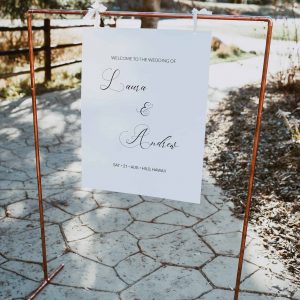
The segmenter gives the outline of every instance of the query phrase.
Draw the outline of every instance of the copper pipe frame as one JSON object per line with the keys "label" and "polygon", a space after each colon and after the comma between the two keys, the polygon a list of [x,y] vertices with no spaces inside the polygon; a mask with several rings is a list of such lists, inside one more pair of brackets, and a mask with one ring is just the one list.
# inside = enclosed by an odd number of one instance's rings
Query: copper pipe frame
{"label": "copper pipe frame", "polygon": [[[255,172],[259,142],[261,125],[263,106],[267,81],[267,74],[271,43],[272,36],[273,22],[271,17],[257,16],[202,15],[197,15],[198,19],[208,20],[237,21],[263,22],[267,23],[267,33],[265,47],[263,67],[256,122],[253,145],[250,172],[249,177],[247,197],[245,211],[240,249],[238,266],[236,276],[236,283],[235,287],[234,300],[238,300],[245,249],[250,211],[251,206]],[[84,16],[87,12],[86,10],[43,9],[31,9],[27,11],[28,17],[28,32],[30,60],[30,69],[32,97],[33,118],[35,145],[37,182],[38,186],[40,221],[42,246],[43,262],[44,280],[40,285],[27,299],[34,299],[38,294],[56,275],[65,265],[61,265],[48,276],[46,253],[46,245],[43,204],[42,189],[39,149],[38,124],[36,102],[35,74],[34,67],[33,39],[32,32],[32,14],[43,14],[80,15]],[[129,17],[151,17],[166,18],[193,19],[191,14],[148,12],[107,11],[101,14],[102,16]]]}
{"label": "copper pipe frame", "polygon": [[34,299],[43,288],[50,283],[51,280],[61,271],[64,266],[63,264],[56,268],[52,273],[48,274],[47,254],[46,247],[45,227],[44,218],[44,213],[42,191],[41,169],[40,164],[39,141],[37,109],[36,98],[35,72],[34,65],[33,35],[32,28],[32,14],[28,14],[27,18],[28,32],[29,53],[30,67],[31,87],[32,101],[33,123],[34,131],[35,151],[36,169],[38,192],[38,197],[40,220],[41,241],[42,251],[42,264],[44,279],[40,284],[38,288],[29,295],[26,299]]}

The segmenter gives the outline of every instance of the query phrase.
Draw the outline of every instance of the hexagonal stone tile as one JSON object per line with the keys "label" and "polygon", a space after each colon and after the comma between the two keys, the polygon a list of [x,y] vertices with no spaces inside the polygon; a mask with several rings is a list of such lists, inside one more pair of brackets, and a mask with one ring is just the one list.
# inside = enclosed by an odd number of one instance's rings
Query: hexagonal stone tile
{"label": "hexagonal stone tile", "polygon": [[[14,152],[19,151],[18,155],[11,159],[4,162],[3,163],[4,166],[10,168],[17,170],[21,170],[26,174],[26,178],[23,179],[27,182],[31,181],[33,188],[36,188],[37,186],[36,176],[35,161],[34,159],[35,155],[34,151],[34,147],[23,146],[17,150],[15,148]],[[41,167],[42,175],[45,175],[53,173],[54,171],[53,169],[49,169],[45,164],[44,158],[45,154],[42,149],[42,152],[40,152],[41,156]],[[46,149],[45,152],[47,151]],[[35,181],[35,186],[34,184]]]}
{"label": "hexagonal stone tile", "polygon": [[81,287],[87,289],[95,289],[105,291],[113,292],[117,292],[122,290],[128,286],[125,283],[119,279],[116,273],[112,268],[90,260],[73,253],[68,253],[51,262],[50,265],[53,269],[57,267],[63,263],[65,264],[64,268],[52,281],[60,285],[64,285],[76,287]]}
{"label": "hexagonal stone tile", "polygon": [[120,262],[115,268],[117,272],[122,279],[129,284],[131,284],[148,274],[149,274],[162,265],[158,262],[140,253],[138,253]]}
{"label": "hexagonal stone tile", "polygon": [[123,292],[121,294],[121,299],[124,300],[141,299],[146,300],[161,299],[168,300],[191,299],[195,298],[201,294],[211,289],[211,287],[199,271],[192,269],[187,269],[179,267],[168,266],[161,268],[138,282]]}
{"label": "hexagonal stone tile", "polygon": [[4,218],[5,216],[5,209],[2,207],[0,207],[0,219]]}
{"label": "hexagonal stone tile", "polygon": [[173,209],[164,205],[160,203],[156,203],[144,202],[142,203],[137,205],[130,209],[129,210],[131,214],[136,220],[143,221],[150,221],[159,216],[172,210],[174,210]]}
{"label": "hexagonal stone tile", "polygon": [[7,261],[4,257],[0,255],[0,265]]}
{"label": "hexagonal stone tile", "polygon": [[[40,264],[28,263],[20,261],[15,261],[11,260],[6,262],[0,267],[8,271],[13,271],[13,272],[28,278],[29,279],[39,282],[43,279],[43,272],[42,267]],[[51,271],[51,268],[48,270]]]}
{"label": "hexagonal stone tile", "polygon": [[[226,300],[233,299],[234,295],[233,291],[224,290],[220,289],[214,289],[208,293],[196,299],[197,300]],[[288,299],[286,298],[271,296],[262,295],[257,293],[250,293],[240,292],[239,295],[239,300],[281,300]]]}
{"label": "hexagonal stone tile", "polygon": [[202,173],[202,180],[203,184],[216,184],[216,180],[211,176],[210,172],[207,167],[205,163],[204,161],[204,163]]}
{"label": "hexagonal stone tile", "polygon": [[241,285],[241,289],[244,290],[259,292],[266,293],[271,293],[280,296],[290,296],[292,292],[296,290],[297,286],[289,281],[284,279],[280,278],[268,270],[260,269],[245,280]]}
{"label": "hexagonal stone tile", "polygon": [[8,167],[7,168],[0,165],[0,180],[4,180],[19,181],[24,181],[28,179],[29,178],[27,174],[20,170],[20,171],[15,170]]}
{"label": "hexagonal stone tile", "polygon": [[79,288],[71,287],[58,286],[54,285],[48,285],[39,295],[39,299],[44,300],[60,300],[64,299],[81,300],[85,299],[94,300],[119,300],[119,298],[117,294],[107,292],[95,291],[88,290]]}
{"label": "hexagonal stone tile", "polygon": [[21,181],[5,180],[0,180],[0,187],[1,191],[3,189],[24,189],[25,186],[23,182]]}
{"label": "hexagonal stone tile", "polygon": [[43,120],[42,124],[40,126],[42,132],[47,132],[49,137],[54,137],[59,134],[64,132],[66,128],[65,116],[63,111],[53,110],[49,108],[47,107],[49,106],[44,106],[42,110],[41,111],[39,118]]}
{"label": "hexagonal stone tile", "polygon": [[37,288],[37,283],[33,281],[23,278],[23,277],[8,271],[0,269],[0,287],[1,285],[0,294],[0,299],[24,298],[30,294],[33,290]]}
{"label": "hexagonal stone tile", "polygon": [[[37,229],[33,229],[17,234],[8,237],[6,236],[0,236],[0,252],[4,255],[9,258],[24,260],[24,261],[41,262],[41,251],[40,230],[38,227]],[[59,227],[56,225],[50,225],[45,228],[46,232],[47,244],[47,257],[49,260],[54,258],[62,254],[65,250],[65,246]]]}
{"label": "hexagonal stone tile", "polygon": [[94,198],[97,202],[99,206],[107,207],[122,208],[129,208],[141,202],[142,202],[142,200],[139,196],[130,194],[118,193],[104,193],[94,192]]}
{"label": "hexagonal stone tile", "polygon": [[56,153],[51,153],[51,149],[50,152],[51,154],[48,155],[46,165],[50,168],[60,171],[72,171],[79,172],[81,171],[80,167],[79,169],[73,167],[77,165],[77,163],[80,163],[80,157],[74,153],[74,149],[68,148],[71,146],[67,145],[60,145],[55,147],[60,147],[57,149],[63,149],[67,147],[68,151]]}
{"label": "hexagonal stone tile", "polygon": [[21,136],[22,132],[20,129],[12,127],[5,127],[0,129],[0,135],[4,138],[6,143],[9,141],[18,139]]}
{"label": "hexagonal stone tile", "polygon": [[169,206],[177,209],[180,210],[185,213],[198,218],[203,219],[211,215],[217,211],[217,208],[210,204],[205,198],[205,197],[201,196],[201,200],[200,204],[197,204],[184,202],[169,200],[164,200],[163,203],[165,203]]}
{"label": "hexagonal stone tile", "polygon": [[[235,286],[236,275],[238,263],[238,258],[227,257],[223,256],[218,256],[206,265],[202,270],[214,285],[218,287],[227,288],[234,288]],[[242,280],[257,270],[259,268],[254,265],[244,261],[243,265]]]}
{"label": "hexagonal stone tile", "polygon": [[69,243],[73,251],[83,256],[110,266],[114,266],[127,257],[139,251],[137,244],[137,240],[133,236],[128,233],[124,231],[115,232],[104,234],[97,234],[82,240],[77,241]]}
{"label": "hexagonal stone tile", "polygon": [[129,213],[125,210],[114,208],[108,208],[102,207],[104,208],[99,208],[91,212],[81,215],[80,218],[84,224],[86,224],[96,232],[108,232],[122,230],[133,221]]}
{"label": "hexagonal stone tile", "polygon": [[[57,157],[59,154],[63,154],[66,153],[71,155],[72,154],[77,150],[77,146],[75,145],[66,144],[62,143],[62,144],[50,146],[48,148],[49,152],[55,154],[53,157]],[[59,159],[60,161],[62,160],[60,159]],[[52,157],[52,155],[50,156]]]}
{"label": "hexagonal stone tile", "polygon": [[[59,136],[48,135],[46,132],[40,131],[39,137],[40,147],[42,151],[42,153],[45,153],[45,156],[44,156],[47,160],[48,156],[48,152],[45,148],[51,145],[59,145],[60,143]],[[28,135],[30,136],[26,137],[26,144],[30,146],[34,146],[34,142],[33,135]]]}
{"label": "hexagonal stone tile", "polygon": [[94,209],[98,207],[98,206],[94,199],[92,199],[92,194],[89,192],[77,190],[68,190],[63,193],[58,194],[50,197],[52,205],[57,206],[64,211],[71,214],[75,215],[79,215]]}
{"label": "hexagonal stone tile", "polygon": [[[277,259],[276,256],[270,257],[270,253],[268,249],[267,249],[263,246],[264,242],[262,237],[258,237],[256,232],[256,237],[251,240],[245,250],[245,259],[254,264],[265,268],[276,274],[281,275],[286,271],[286,267],[283,263],[283,262]],[[284,275],[288,278],[287,274]]]}
{"label": "hexagonal stone tile", "polygon": [[84,224],[79,217],[77,217],[63,223],[63,230],[66,237],[67,241],[73,241],[88,237],[89,236],[91,236],[94,232],[86,225],[88,224]]}
{"label": "hexagonal stone tile", "polygon": [[154,222],[159,223],[163,223],[176,225],[191,226],[198,222],[198,219],[192,216],[184,214],[183,212],[179,211],[172,211],[170,212],[155,219],[154,218]]}
{"label": "hexagonal stone tile", "polygon": [[233,299],[234,295],[234,292],[232,291],[217,289],[215,289],[203,295],[196,299],[197,300],[227,300]]}
{"label": "hexagonal stone tile", "polygon": [[268,249],[264,248],[263,243],[261,239],[254,239],[249,242],[249,243],[245,250],[245,259],[259,266],[264,267],[272,267],[268,265],[271,263],[271,259],[267,256],[269,256]]}
{"label": "hexagonal stone tile", "polygon": [[161,262],[169,263],[184,266],[188,266],[199,267],[214,256],[210,250],[205,244],[197,235],[193,230],[189,229],[184,229],[167,234],[155,239],[140,240],[140,247],[144,253]]}
{"label": "hexagonal stone tile", "polygon": [[204,195],[213,196],[217,196],[221,197],[225,195],[224,194],[221,188],[217,186],[216,185],[211,183],[207,183],[203,182],[202,187],[202,194]]}
{"label": "hexagonal stone tile", "polygon": [[[203,238],[214,250],[217,254],[230,255],[238,255],[240,250],[241,237],[241,233],[239,232],[236,232],[232,233],[218,234],[203,236]],[[246,245],[250,242],[251,238],[248,237],[247,240]]]}
{"label": "hexagonal stone tile", "polygon": [[240,292],[239,295],[239,299],[242,300],[285,300],[290,298],[283,297],[269,296],[263,295],[265,294],[252,293]]}
{"label": "hexagonal stone tile", "polygon": [[77,133],[76,135],[75,131],[73,135],[69,134],[64,134],[59,136],[59,137],[63,144],[67,144],[76,145],[79,147],[81,146],[81,137],[80,133]]}
{"label": "hexagonal stone tile", "polygon": [[154,202],[158,203],[163,201],[163,198],[152,197],[148,196],[140,196],[144,199],[143,200],[150,202]]}
{"label": "hexagonal stone tile", "polygon": [[225,196],[215,195],[205,195],[205,198],[207,198],[208,202],[220,209],[227,207],[228,207],[228,204],[231,203]]}
{"label": "hexagonal stone tile", "polygon": [[[42,194],[43,196],[43,200],[47,201],[48,200],[52,199],[55,195],[62,193],[63,193],[67,190],[63,188],[43,188]],[[27,198],[32,199],[38,199],[38,192],[37,188],[33,189],[26,189]]]}
{"label": "hexagonal stone tile", "polygon": [[39,228],[39,222],[21,220],[13,218],[6,217],[5,219],[1,219],[0,222],[0,237],[5,236],[9,236],[19,234],[35,228]]}
{"label": "hexagonal stone tile", "polygon": [[[45,222],[58,223],[60,223],[68,220],[72,218],[73,216],[68,213],[65,212],[58,208],[50,206],[50,207],[45,210],[44,211],[44,218]],[[25,218],[28,219],[33,220],[37,220],[37,222],[40,218],[40,217],[39,213],[35,213]]]}
{"label": "hexagonal stone tile", "polygon": [[181,226],[177,226],[165,224],[147,223],[148,222],[135,221],[125,229],[139,239],[144,239],[155,238],[160,236],[164,234],[173,232],[182,228]]}
{"label": "hexagonal stone tile", "polygon": [[39,127],[42,132],[47,132],[49,136],[54,136],[59,134],[63,132],[65,129],[66,124],[65,124],[63,111],[57,111],[59,110],[54,111],[50,109],[49,109],[44,106],[44,109],[40,111],[39,118],[43,119],[42,120],[41,125],[40,123]]}
{"label": "hexagonal stone tile", "polygon": [[[46,187],[58,187],[56,188],[63,187],[70,187],[68,186],[76,187],[76,186],[80,187],[79,183],[81,180],[81,175],[80,173],[61,171],[57,171],[57,172],[43,176],[43,185]],[[29,188],[34,186],[35,184],[36,186],[36,179],[30,179],[32,180],[25,181],[25,188]]]}
{"label": "hexagonal stone tile", "polygon": [[210,234],[236,232],[241,230],[242,229],[243,221],[239,219],[238,219],[228,210],[220,210],[220,211],[214,214],[208,218],[196,225],[194,228],[197,233],[202,236],[205,235]]}
{"label": "hexagonal stone tile", "polygon": [[[21,141],[7,141],[3,146],[10,151],[13,155],[12,157],[11,157],[6,161],[2,164],[6,167],[9,166],[5,163],[10,161],[14,156],[18,158],[18,159],[28,157],[28,155],[32,154],[32,149],[28,148],[28,146],[26,143],[26,135],[23,134],[22,139]],[[24,170],[25,169],[19,168],[14,168],[18,171],[23,172]]]}
{"label": "hexagonal stone tile", "polygon": [[25,190],[19,190],[13,189],[15,190],[1,190],[0,195],[0,205],[7,205],[18,201],[24,199],[26,199],[26,194]]}
{"label": "hexagonal stone tile", "polygon": [[[33,213],[37,213],[39,211],[39,207],[38,202],[36,199],[27,199],[12,204],[7,207],[7,212],[9,216],[17,218],[23,218]],[[50,207],[49,203],[43,202],[44,209],[46,209]]]}
{"label": "hexagonal stone tile", "polygon": [[1,161],[2,160],[4,162],[5,162],[18,158],[8,149],[0,148]]}

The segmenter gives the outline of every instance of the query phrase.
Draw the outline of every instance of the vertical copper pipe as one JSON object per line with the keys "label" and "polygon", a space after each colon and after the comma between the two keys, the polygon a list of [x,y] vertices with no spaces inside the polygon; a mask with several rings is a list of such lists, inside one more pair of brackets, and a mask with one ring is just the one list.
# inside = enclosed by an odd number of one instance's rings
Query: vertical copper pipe
{"label": "vertical copper pipe", "polygon": [[252,156],[248,189],[247,199],[244,218],[240,251],[238,266],[236,280],[235,292],[234,296],[234,300],[238,300],[242,270],[245,249],[247,233],[252,197],[253,188],[255,171],[260,133],[262,116],[263,106],[265,94],[267,75],[268,66],[270,50],[273,24],[271,18],[268,21],[268,26],[266,42],[264,58],[263,69],[262,75],[260,92],[258,109],[256,123],[253,148],[252,152]]}
{"label": "vertical copper pipe", "polygon": [[37,108],[36,101],[36,90],[34,68],[34,57],[33,44],[32,21],[32,15],[30,12],[27,17],[28,27],[28,37],[29,49],[30,71],[31,82],[32,104],[33,120],[34,134],[35,150],[36,166],[36,170],[38,190],[38,197],[40,220],[41,239],[42,247],[42,255],[43,263],[42,261],[44,276],[44,280],[48,282],[47,258],[46,247],[44,216],[43,200],[42,193],[42,187],[40,165],[39,141],[38,128]]}

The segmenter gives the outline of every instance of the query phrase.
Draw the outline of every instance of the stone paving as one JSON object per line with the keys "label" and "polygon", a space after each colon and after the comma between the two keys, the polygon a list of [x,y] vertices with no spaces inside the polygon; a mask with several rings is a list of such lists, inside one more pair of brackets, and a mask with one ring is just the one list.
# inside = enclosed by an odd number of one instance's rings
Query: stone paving
{"label": "stone paving", "polygon": [[[42,166],[48,258],[50,270],[64,262],[65,267],[48,287],[39,295],[38,299],[51,299],[152,300],[201,299],[205,300],[232,299],[240,243],[242,222],[233,216],[231,210],[233,206],[204,168],[203,188],[200,205],[148,197],[81,189],[80,159],[80,89],[44,94],[38,100]],[[0,299],[22,299],[36,288],[42,277],[39,229],[39,221],[34,158],[31,98],[25,98],[14,101],[0,102],[1,129],[0,137]],[[240,296],[241,300],[278,299],[300,299],[300,288],[289,278],[283,278],[281,274],[283,267],[278,261],[270,259],[254,229],[250,225]]]}

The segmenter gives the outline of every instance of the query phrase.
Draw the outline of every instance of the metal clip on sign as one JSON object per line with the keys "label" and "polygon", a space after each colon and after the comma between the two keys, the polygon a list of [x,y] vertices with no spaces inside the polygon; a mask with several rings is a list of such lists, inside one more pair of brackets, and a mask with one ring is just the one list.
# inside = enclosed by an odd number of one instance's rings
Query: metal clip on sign
{"label": "metal clip on sign", "polygon": [[197,30],[198,20],[198,15],[212,15],[212,11],[208,11],[208,10],[204,8],[200,10],[199,10],[195,8],[192,10],[193,20],[194,25],[193,30],[195,31]]}
{"label": "metal clip on sign", "polygon": [[85,20],[90,20],[94,19],[94,27],[100,27],[101,17],[101,13],[105,12],[107,9],[107,7],[102,4],[100,4],[99,0],[96,0],[91,6],[88,10],[87,14],[82,18]]}

